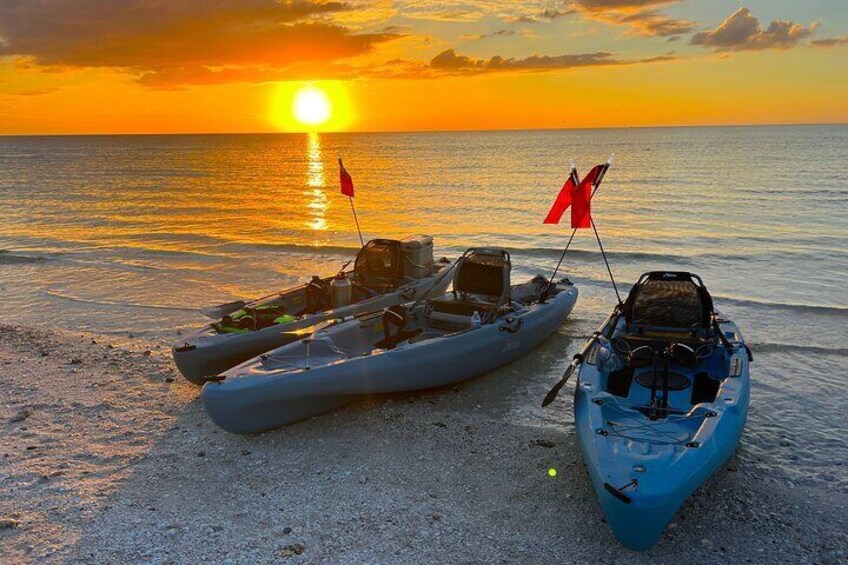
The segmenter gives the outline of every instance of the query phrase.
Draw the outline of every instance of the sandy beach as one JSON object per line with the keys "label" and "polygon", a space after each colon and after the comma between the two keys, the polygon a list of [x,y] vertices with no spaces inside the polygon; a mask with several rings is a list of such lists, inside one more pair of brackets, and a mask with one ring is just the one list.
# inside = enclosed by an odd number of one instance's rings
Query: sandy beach
{"label": "sandy beach", "polygon": [[[653,551],[641,555],[621,548],[603,522],[572,432],[571,394],[563,394],[553,408],[559,426],[529,425],[562,359],[539,350],[525,360],[458,387],[424,393],[373,398],[271,433],[241,438],[218,430],[206,417],[195,389],[178,375],[165,349],[134,338],[116,346],[90,335],[1,326],[0,335],[0,387],[3,391],[0,430],[0,542],[4,563],[122,562],[325,563],[635,563],[710,562],[837,563],[846,560],[846,494],[837,488],[798,484],[762,468],[756,455],[747,453],[744,436],[737,456],[689,500]],[[758,434],[764,423],[754,412],[745,435]],[[568,336],[557,334],[554,349],[571,346]]]}

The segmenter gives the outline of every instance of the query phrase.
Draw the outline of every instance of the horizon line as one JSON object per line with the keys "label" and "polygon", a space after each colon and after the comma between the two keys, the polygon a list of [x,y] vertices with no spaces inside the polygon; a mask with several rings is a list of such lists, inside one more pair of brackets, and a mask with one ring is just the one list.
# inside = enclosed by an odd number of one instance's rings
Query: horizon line
{"label": "horizon line", "polygon": [[96,132],[74,133],[0,133],[0,138],[19,137],[47,137],[148,136],[253,135],[300,135],[316,133],[321,134],[427,134],[493,132],[571,131],[630,129],[664,129],[709,128],[758,127],[794,127],[817,126],[847,126],[848,122],[779,122],[775,123],[700,124],[650,125],[626,126],[564,127],[486,128],[474,129],[392,130],[350,130],[328,131],[312,130],[290,131],[231,131],[208,132],[198,131],[172,132]]}

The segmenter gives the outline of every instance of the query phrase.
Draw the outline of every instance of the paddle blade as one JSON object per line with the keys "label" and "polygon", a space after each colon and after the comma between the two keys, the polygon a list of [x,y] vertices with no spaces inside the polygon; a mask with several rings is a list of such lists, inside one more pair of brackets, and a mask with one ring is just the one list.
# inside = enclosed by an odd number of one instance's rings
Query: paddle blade
{"label": "paddle blade", "polygon": [[576,368],[576,364],[571,363],[564,373],[561,379],[548,393],[540,406],[545,407],[551,404],[556,398],[560,390],[566,383]]}
{"label": "paddle blade", "polygon": [[242,300],[232,302],[214,306],[209,306],[200,309],[200,312],[206,316],[213,319],[219,319],[226,315],[233,313],[243,308],[246,304],[246,302]]}

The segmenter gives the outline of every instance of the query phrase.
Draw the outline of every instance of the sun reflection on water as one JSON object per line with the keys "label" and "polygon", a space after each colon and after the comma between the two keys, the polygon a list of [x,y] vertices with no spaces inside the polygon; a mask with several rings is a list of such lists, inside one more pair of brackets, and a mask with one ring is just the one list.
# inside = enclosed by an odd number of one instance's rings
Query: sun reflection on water
{"label": "sun reflection on water", "polygon": [[303,193],[310,199],[307,205],[310,219],[305,225],[315,231],[323,231],[328,229],[326,216],[329,206],[329,200],[324,188],[326,183],[325,178],[324,166],[319,134],[315,132],[310,132],[307,137],[307,185],[310,189]]}

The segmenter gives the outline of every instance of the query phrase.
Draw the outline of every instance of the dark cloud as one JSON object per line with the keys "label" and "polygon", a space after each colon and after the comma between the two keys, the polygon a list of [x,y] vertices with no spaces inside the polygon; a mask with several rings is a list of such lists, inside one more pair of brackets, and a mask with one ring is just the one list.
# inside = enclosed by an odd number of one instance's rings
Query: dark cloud
{"label": "dark cloud", "polygon": [[476,74],[488,72],[509,71],[537,71],[560,70],[582,67],[625,65],[640,63],[668,61],[676,59],[671,56],[663,56],[646,59],[630,60],[616,59],[612,53],[602,52],[548,56],[535,55],[521,59],[511,58],[506,58],[496,55],[488,59],[477,59],[456,53],[454,49],[447,49],[434,57],[430,62],[430,67],[436,70],[453,74]]}
{"label": "dark cloud", "polygon": [[622,11],[634,11],[666,4],[671,4],[677,0],[575,0],[574,4],[585,10],[598,12],[614,10]]}
{"label": "dark cloud", "polygon": [[538,19],[529,15],[523,14],[522,15],[512,16],[505,19],[509,23],[536,23]]}
{"label": "dark cloud", "polygon": [[804,25],[784,20],[772,21],[767,28],[763,30],[758,19],[744,6],[729,16],[716,29],[697,33],[690,40],[690,44],[711,47],[718,51],[733,51],[779,49],[791,49],[812,35],[816,27],[815,23],[806,27]]}
{"label": "dark cloud", "polygon": [[848,35],[832,38],[825,38],[811,41],[809,46],[815,47],[826,48],[830,48],[843,46],[848,45]]}
{"label": "dark cloud", "polygon": [[695,27],[695,23],[691,21],[687,20],[669,18],[654,11],[644,11],[621,17],[617,21],[617,23],[630,25],[638,34],[648,36],[657,36],[662,37],[677,36],[691,32]]}
{"label": "dark cloud", "polygon": [[368,52],[377,44],[400,36],[396,33],[357,34],[345,27],[325,22],[323,16],[348,10],[349,6],[344,2],[312,0],[277,1],[273,0],[178,0],[160,1],[138,0],[0,0],[0,35],[6,40],[0,46],[0,55],[26,55],[42,66],[73,67],[120,67],[164,75],[187,68],[241,66],[249,67],[284,66],[310,61],[327,63]]}
{"label": "dark cloud", "polygon": [[550,3],[548,6],[537,11],[529,11],[525,8],[523,13],[516,14],[505,18],[505,22],[517,24],[523,23],[528,24],[537,23],[543,20],[550,21],[578,13],[576,9],[570,6],[566,0],[560,0]]}
{"label": "dark cloud", "polygon": [[670,18],[658,12],[655,8],[662,5],[672,4],[678,0],[574,0],[573,7],[587,17],[612,25],[629,26],[634,34],[645,36],[669,37],[689,33],[695,28],[695,22],[687,20]]}
{"label": "dark cloud", "polygon": [[553,20],[570,15],[577,13],[577,10],[573,9],[560,9],[548,8],[539,13],[539,17],[543,19]]}
{"label": "dark cloud", "polygon": [[502,29],[488,33],[466,35],[462,36],[464,39],[479,40],[495,37],[504,37],[513,36],[516,34],[516,30],[505,29]]}

